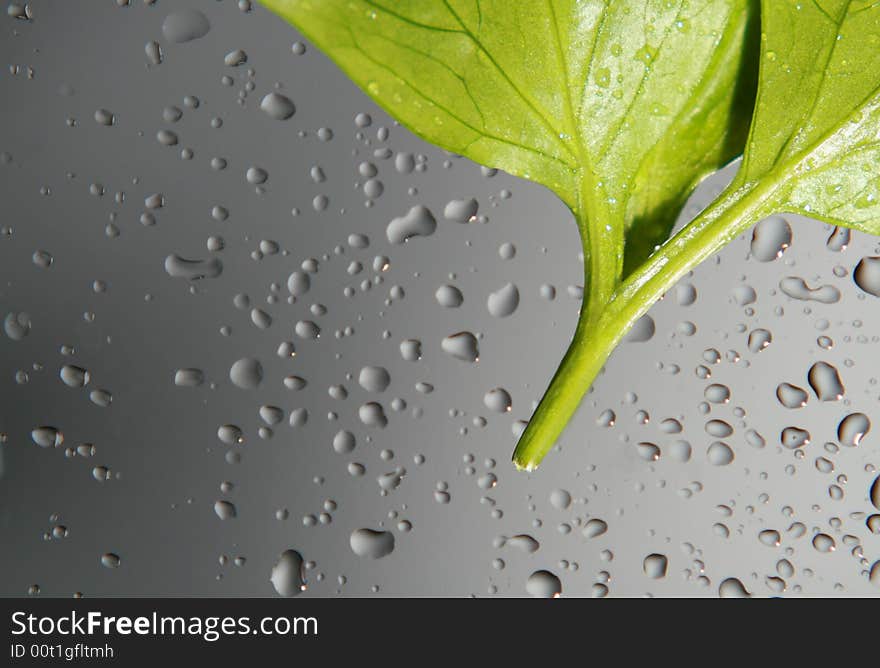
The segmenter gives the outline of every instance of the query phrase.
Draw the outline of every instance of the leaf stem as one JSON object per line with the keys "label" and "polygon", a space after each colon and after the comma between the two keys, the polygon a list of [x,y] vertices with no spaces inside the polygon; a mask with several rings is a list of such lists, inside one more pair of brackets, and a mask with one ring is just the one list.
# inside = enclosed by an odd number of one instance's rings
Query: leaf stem
{"label": "leaf stem", "polygon": [[553,446],[613,350],[635,322],[683,276],[747,228],[771,212],[773,208],[769,203],[773,193],[766,188],[750,184],[742,185],[735,182],[729,189],[646,260],[644,264],[619,285],[605,304],[591,303],[590,293],[586,294],[576,330],[568,350],[514,451],[513,462],[519,470],[534,471]]}

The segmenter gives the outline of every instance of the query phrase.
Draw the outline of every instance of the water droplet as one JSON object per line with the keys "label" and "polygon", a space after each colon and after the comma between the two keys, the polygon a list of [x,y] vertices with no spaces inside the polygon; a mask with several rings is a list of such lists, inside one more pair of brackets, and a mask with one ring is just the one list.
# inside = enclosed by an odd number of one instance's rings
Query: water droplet
{"label": "water droplet", "polygon": [[405,339],[400,344],[400,350],[401,356],[404,360],[414,362],[420,360],[422,355],[421,350],[421,341],[414,339]]}
{"label": "water droplet", "polygon": [[738,285],[732,292],[733,301],[740,306],[745,306],[754,303],[757,299],[757,293],[751,286],[745,285]]}
{"label": "water droplet", "polygon": [[372,392],[384,392],[390,383],[391,378],[389,373],[384,367],[376,366],[364,366],[359,373],[358,381],[361,387],[367,391]]}
{"label": "water droplet", "polygon": [[162,32],[166,40],[173,43],[185,43],[205,36],[210,31],[210,24],[207,18],[202,12],[192,9],[186,9],[173,12],[166,17],[162,25]]}
{"label": "water droplet", "polygon": [[735,456],[733,450],[725,443],[719,441],[711,444],[707,451],[707,456],[709,463],[715,466],[726,466],[733,462]]}
{"label": "water droplet", "polygon": [[797,449],[810,443],[810,435],[807,430],[796,427],[785,427],[780,434],[780,441],[783,446],[789,449]]}
{"label": "water droplet", "polygon": [[395,244],[401,244],[416,236],[431,236],[436,229],[436,221],[430,210],[420,204],[411,208],[404,217],[395,218],[387,225],[386,232],[389,242]]}
{"label": "water droplet", "polygon": [[234,385],[242,389],[254,389],[261,384],[263,377],[263,368],[261,364],[257,359],[251,358],[241,358],[231,365],[229,375],[230,379]]}
{"label": "water droplet", "polygon": [[629,332],[623,339],[627,342],[644,342],[648,341],[654,336],[656,328],[653,318],[649,315],[645,314],[636,321]]}
{"label": "water droplet", "polygon": [[841,380],[837,369],[827,362],[821,361],[812,365],[808,373],[808,381],[811,387],[820,401],[838,401],[843,397],[845,390]]}
{"label": "water droplet", "polygon": [[262,405],[258,411],[261,419],[269,426],[280,424],[284,418],[284,410],[279,407],[270,405]]}
{"label": "water droplet", "polygon": [[692,447],[687,441],[681,440],[672,442],[668,449],[669,456],[675,461],[682,463],[689,461],[692,455]]}
{"label": "water droplet", "polygon": [[105,408],[110,406],[112,402],[112,395],[109,391],[101,389],[97,389],[90,392],[89,397],[92,402],[96,405]]}
{"label": "water droplet", "polygon": [[880,511],[880,476],[879,474],[872,484],[869,493],[869,497],[873,505]]}
{"label": "water droplet", "polygon": [[517,286],[512,283],[508,283],[496,291],[489,294],[487,301],[487,307],[490,314],[495,317],[506,317],[514,313],[519,305],[520,295]]}
{"label": "water droplet", "polygon": [[668,565],[668,558],[662,554],[654,553],[646,556],[643,561],[643,571],[649,578],[656,579],[661,579],[666,577]]}
{"label": "water droplet", "polygon": [[532,554],[538,550],[541,544],[532,536],[525,534],[519,534],[506,539],[505,544],[526,554]]}
{"label": "water droplet", "polygon": [[177,278],[182,278],[188,280],[198,280],[206,278],[215,278],[221,274],[223,269],[222,261],[218,258],[212,258],[205,260],[196,260],[186,259],[174,254],[166,257],[164,265],[167,274],[172,277]]}
{"label": "water droplet", "polygon": [[457,359],[468,362],[474,362],[479,360],[479,352],[477,339],[471,332],[460,332],[446,337],[442,340],[441,345],[442,350],[451,356]]}
{"label": "water droplet", "polygon": [[697,291],[694,285],[690,283],[679,283],[675,289],[676,302],[681,306],[688,306],[694,304],[697,298]]}
{"label": "water droplet", "polygon": [[31,436],[34,443],[40,447],[44,448],[53,447],[60,447],[64,441],[64,436],[62,432],[55,428],[50,426],[43,426],[32,429]]}
{"label": "water droplet", "polygon": [[778,531],[769,529],[761,530],[758,536],[760,542],[769,547],[778,547],[781,542],[781,537]]}
{"label": "water droplet", "polygon": [[478,210],[478,203],[476,199],[453,200],[448,202],[444,209],[444,217],[449,220],[460,223],[468,223],[475,217]]}
{"label": "water droplet", "polygon": [[845,250],[849,244],[851,239],[851,232],[848,228],[842,227],[835,227],[829,236],[826,242],[827,248],[835,252],[841,252]]}
{"label": "water droplet", "polygon": [[454,286],[446,284],[439,287],[435,293],[435,298],[439,305],[449,308],[458,308],[463,302],[464,298],[460,290]]}
{"label": "water droplet", "polygon": [[857,286],[863,291],[874,296],[880,297],[880,257],[865,257],[860,260],[853,271],[853,279]]}
{"label": "water droplet", "polygon": [[387,556],[394,550],[395,544],[395,540],[393,534],[388,531],[378,531],[366,528],[363,528],[354,530],[350,537],[350,546],[352,550],[357,556],[378,559]]}
{"label": "water droplet", "polygon": [[606,522],[601,519],[593,518],[586,522],[582,531],[582,535],[587,538],[595,538],[606,533],[608,529],[608,526]]}
{"label": "water droplet", "polygon": [[311,283],[309,275],[303,271],[295,271],[288,276],[287,286],[290,293],[296,297],[300,296],[308,292]]}
{"label": "water droplet", "polygon": [[840,299],[840,291],[832,285],[825,285],[815,288],[810,288],[806,283],[803,278],[791,276],[782,279],[779,284],[780,290],[789,297],[793,299],[807,301],[813,301],[825,304],[837,303]]}
{"label": "water droplet", "polygon": [[383,428],[387,425],[388,421],[383,408],[379,403],[373,402],[367,402],[359,407],[358,411],[358,415],[362,423],[367,426]]}
{"label": "water droplet", "polygon": [[224,58],[224,64],[229,67],[236,67],[246,63],[248,59],[247,53],[243,50],[237,49],[229,52]]}
{"label": "water droplet", "polygon": [[88,384],[90,377],[89,372],[84,368],[72,365],[64,365],[61,369],[59,375],[61,379],[67,387],[81,388]]}
{"label": "water droplet", "polygon": [[52,264],[54,260],[53,256],[48,251],[42,250],[38,250],[33,253],[32,258],[33,263],[38,267],[45,269],[48,269]]}
{"label": "water droplet", "polygon": [[17,341],[24,339],[30,331],[31,327],[31,320],[29,314],[22,312],[11,312],[6,315],[4,322],[4,330],[7,336],[11,339]]}
{"label": "water droplet", "polygon": [[824,533],[817,533],[812,540],[813,547],[820,553],[828,553],[833,552],[836,548],[836,542],[832,537]]}
{"label": "water droplet", "polygon": [[705,431],[710,435],[716,438],[725,438],[733,434],[733,427],[728,423],[722,420],[714,419],[706,422],[705,427]]}
{"label": "water droplet", "polygon": [[484,405],[490,410],[501,413],[505,413],[510,411],[512,407],[512,399],[509,393],[504,389],[499,387],[488,391],[484,396]]}
{"label": "water droplet", "polygon": [[859,445],[862,439],[870,430],[871,424],[868,416],[863,413],[852,413],[843,418],[838,426],[837,434],[839,442],[843,445],[853,447]]}
{"label": "water droplet", "polygon": [[269,176],[267,171],[260,167],[254,166],[250,166],[246,171],[245,175],[247,182],[253,185],[259,185],[263,184],[267,181]]}
{"label": "water droplet", "polygon": [[304,561],[300,553],[295,550],[289,549],[282,552],[278,560],[271,570],[270,581],[278,595],[287,597],[296,596],[306,589],[304,577]]}
{"label": "water droplet", "polygon": [[354,434],[346,430],[340,430],[335,435],[332,443],[334,451],[339,454],[348,454],[354,450],[356,446],[356,440]]}
{"label": "water droplet", "polygon": [[160,65],[163,59],[163,54],[159,43],[155,41],[146,42],[144,50],[149,63],[153,65]]}
{"label": "water droplet", "polygon": [[235,518],[237,515],[237,511],[234,504],[225,500],[217,500],[214,505],[215,514],[222,520],[227,520]]}
{"label": "water droplet", "polygon": [[94,113],[94,121],[100,125],[109,126],[113,126],[116,120],[114,114],[107,109],[99,108]]}
{"label": "water droplet", "polygon": [[874,562],[874,563],[870,569],[868,577],[869,581],[872,585],[876,587],[880,587],[880,560],[879,560]]}
{"label": "water droplet", "polygon": [[276,92],[272,92],[264,96],[260,104],[260,109],[273,119],[278,120],[286,120],[292,117],[295,113],[296,109],[294,103],[287,97]]}
{"label": "water droplet", "polygon": [[705,388],[704,395],[709,402],[716,404],[727,404],[730,398],[730,391],[727,386],[719,384],[711,384]]}
{"label": "water droplet", "polygon": [[768,330],[759,328],[752,331],[749,335],[747,345],[751,353],[759,353],[768,347],[772,341],[772,335]]}
{"label": "water droplet", "polygon": [[532,596],[538,598],[555,598],[559,597],[562,591],[562,585],[560,579],[548,570],[539,570],[532,573],[528,578],[526,584],[526,591]]}
{"label": "water droplet", "polygon": [[121,559],[116,553],[109,552],[102,555],[100,560],[103,567],[114,569],[119,567],[121,563]]}
{"label": "water droplet", "polygon": [[573,501],[571,495],[567,490],[561,489],[554,489],[550,495],[550,502],[552,506],[558,510],[563,511],[568,509]]}
{"label": "water droplet", "polygon": [[660,448],[655,444],[648,442],[641,442],[636,444],[636,451],[640,458],[651,462],[658,461],[661,455]]}
{"label": "water droplet", "polygon": [[736,578],[727,578],[720,583],[719,588],[719,596],[722,598],[750,598],[751,594],[747,591],[741,581]]}
{"label": "water droplet", "polygon": [[240,428],[234,425],[229,424],[218,427],[217,435],[219,440],[225,444],[230,445],[240,444],[244,442],[243,434]]}
{"label": "water droplet", "polygon": [[777,398],[782,405],[787,408],[792,409],[802,408],[807,405],[808,395],[804,389],[789,383],[785,382],[777,386],[776,394]]}
{"label": "water droplet", "polygon": [[760,262],[768,262],[779,258],[790,245],[792,240],[792,230],[786,219],[779,216],[771,216],[758,223],[753,230],[751,245],[751,255]]}

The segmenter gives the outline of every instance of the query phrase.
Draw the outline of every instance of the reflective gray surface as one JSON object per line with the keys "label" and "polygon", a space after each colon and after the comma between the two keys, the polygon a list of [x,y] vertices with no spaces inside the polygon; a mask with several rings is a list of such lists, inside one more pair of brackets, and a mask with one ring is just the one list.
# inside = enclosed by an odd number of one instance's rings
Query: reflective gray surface
{"label": "reflective gray surface", "polygon": [[[295,31],[259,7],[227,0],[28,2],[32,19],[1,17],[0,142],[3,210],[0,249],[2,478],[0,488],[0,593],[7,595],[275,595],[295,590],[296,559],[271,573],[283,552],[295,549],[305,560],[306,595],[519,595],[555,593],[555,574],[565,595],[736,595],[740,585],[753,594],[876,595],[867,573],[880,555],[880,540],[868,527],[878,434],[869,431],[857,446],[840,445],[839,422],[853,412],[874,419],[878,392],[874,361],[880,323],[880,301],[856,286],[851,273],[861,258],[879,253],[875,239],[856,234],[842,251],[826,225],[787,216],[793,240],[778,260],[759,245],[784,243],[784,222],[771,223],[752,250],[751,233],[734,242],[652,310],[653,337],[620,346],[545,465],[531,476],[515,472],[508,460],[518,433],[554,370],[574,327],[582,282],[577,233],[565,208],[543,189],[440,152],[396,126],[310,45],[300,54]],[[433,234],[390,243],[389,222],[427,206],[437,223]],[[840,400],[820,401],[807,373],[820,360],[835,367],[845,389]],[[472,198],[480,205],[473,221],[461,223],[443,216],[448,202]],[[704,183],[685,215],[714,198],[725,174]],[[200,38],[199,21],[177,12],[198,7],[210,26]],[[476,336],[478,361],[456,359],[473,352],[461,332]],[[260,104],[273,90],[293,101],[295,114],[277,97]]]}

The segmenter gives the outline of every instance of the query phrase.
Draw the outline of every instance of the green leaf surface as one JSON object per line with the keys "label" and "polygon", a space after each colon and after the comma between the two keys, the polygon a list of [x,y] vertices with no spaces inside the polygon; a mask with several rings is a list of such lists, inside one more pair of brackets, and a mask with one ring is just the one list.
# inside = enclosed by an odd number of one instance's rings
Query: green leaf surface
{"label": "green leaf surface", "polygon": [[628,229],[627,270],[635,266],[666,238],[681,204],[698,180],[741,152],[753,101],[749,76],[739,76],[754,69],[743,61],[743,42],[756,15],[751,0],[635,0],[624,2],[595,0],[262,0],[263,4],[296,26],[387,111],[424,139],[476,161],[543,184],[556,192],[577,216],[586,245],[593,292],[606,298],[623,273],[624,237]]}
{"label": "green leaf surface", "polygon": [[869,0],[771,0],[762,5],[762,52],[758,97],[743,166],[736,183],[755,185],[774,210],[801,213],[839,225],[876,234],[880,233],[880,53],[880,3]]}

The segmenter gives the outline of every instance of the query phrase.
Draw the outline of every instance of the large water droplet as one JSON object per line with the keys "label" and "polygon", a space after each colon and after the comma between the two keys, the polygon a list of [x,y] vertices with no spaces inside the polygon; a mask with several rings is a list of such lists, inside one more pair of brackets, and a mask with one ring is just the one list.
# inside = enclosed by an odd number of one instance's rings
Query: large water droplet
{"label": "large water droplet", "polygon": [[51,447],[60,447],[64,441],[64,436],[62,432],[55,428],[50,426],[43,426],[32,429],[31,436],[34,443],[39,446],[44,448]]}
{"label": "large water droplet", "polygon": [[352,550],[357,556],[378,559],[386,556],[393,551],[395,544],[395,540],[393,534],[387,531],[378,531],[366,528],[363,528],[353,531],[350,537],[350,546]]}
{"label": "large water droplet", "polygon": [[562,585],[560,579],[548,570],[539,570],[532,573],[528,578],[526,584],[526,591],[532,596],[538,598],[556,598],[562,593]]}
{"label": "large water droplet", "polygon": [[225,500],[217,500],[214,505],[215,514],[222,520],[227,520],[235,518],[237,515],[237,511],[234,504]]}
{"label": "large water droplet", "polygon": [[857,446],[870,429],[871,423],[867,415],[863,413],[852,413],[843,418],[839,424],[837,432],[839,442],[843,445],[853,447]]}
{"label": "large water droplet", "polygon": [[807,392],[803,389],[790,383],[784,382],[777,386],[776,394],[777,398],[782,405],[787,408],[792,409],[802,408],[807,404],[808,398]]}
{"label": "large water droplet", "polygon": [[4,330],[7,336],[11,339],[17,341],[24,339],[30,331],[31,327],[31,320],[29,314],[22,312],[9,312],[4,319]]}
{"label": "large water droplet", "polygon": [[707,451],[707,456],[709,463],[715,466],[726,466],[733,462],[734,458],[735,458],[733,450],[725,443],[718,441],[710,445]]}
{"label": "large water droplet", "polygon": [[479,360],[479,353],[478,344],[476,336],[469,332],[460,332],[446,337],[442,340],[441,345],[442,350],[451,356],[462,361],[474,362]]}
{"label": "large water droplet", "polygon": [[276,92],[272,92],[264,96],[260,105],[260,109],[273,119],[278,120],[286,120],[292,117],[296,111],[294,103],[287,97]]}
{"label": "large water droplet", "polygon": [[173,43],[185,43],[205,36],[210,31],[210,24],[207,18],[202,12],[192,9],[184,9],[173,12],[166,17],[162,25],[162,32],[166,40]]}
{"label": "large water droplet", "polygon": [[514,313],[519,305],[520,295],[517,286],[512,283],[507,283],[495,292],[490,293],[487,300],[487,307],[490,314],[496,317],[506,317]]}
{"label": "large water droplet", "polygon": [[358,415],[362,423],[367,426],[383,428],[387,425],[388,421],[383,408],[378,402],[367,402],[359,407],[358,411]]}
{"label": "large water droplet", "polygon": [[253,358],[241,358],[232,365],[229,373],[230,379],[234,385],[242,389],[253,389],[259,386],[263,378],[263,368],[260,362]]}
{"label": "large water droplet", "polygon": [[645,342],[651,339],[654,335],[656,328],[653,318],[649,315],[645,314],[636,321],[629,332],[624,338],[624,341],[631,342]]}
{"label": "large water droplet", "polygon": [[386,233],[389,242],[395,244],[401,244],[416,236],[431,236],[436,229],[436,221],[430,210],[420,204],[411,208],[405,216],[393,219],[387,226]]}
{"label": "large water droplet", "polygon": [[789,449],[797,449],[810,443],[810,434],[807,430],[800,428],[791,426],[783,429],[780,435],[780,441],[783,446]]}
{"label": "large water droplet", "polygon": [[879,474],[872,484],[869,493],[869,497],[873,505],[880,511],[880,476]]}
{"label": "large water droplet", "polygon": [[865,292],[874,296],[880,297],[880,257],[865,257],[860,260],[853,271],[853,279],[857,286]]}
{"label": "large water droplet", "polygon": [[829,285],[825,285],[815,288],[810,288],[803,278],[791,276],[782,279],[779,284],[780,290],[789,297],[793,299],[807,301],[814,301],[825,304],[837,303],[840,299],[840,292],[836,287]]}
{"label": "large water droplet", "polygon": [[586,522],[582,531],[582,535],[587,538],[595,538],[607,532],[608,526],[606,522],[597,518],[592,518]]}
{"label": "large water droplet", "polygon": [[509,412],[512,407],[512,399],[509,393],[504,389],[499,387],[488,391],[484,396],[484,405],[489,409],[501,413]]}
{"label": "large water droplet", "polygon": [[278,594],[287,597],[295,596],[306,589],[304,577],[304,561],[300,553],[295,550],[289,549],[282,552],[278,560],[271,570],[270,581]]}
{"label": "large water droplet", "polygon": [[667,573],[668,563],[667,557],[662,554],[654,553],[646,556],[643,561],[643,569],[645,574],[652,579],[661,579],[665,577]]}
{"label": "large water droplet", "polygon": [[777,259],[791,245],[792,235],[791,227],[785,219],[779,216],[771,216],[758,223],[753,230],[751,245],[751,255],[761,262],[767,262]]}
{"label": "large water droplet", "polygon": [[212,258],[205,260],[195,260],[185,259],[175,254],[167,256],[164,266],[168,275],[175,278],[181,278],[189,280],[197,280],[205,278],[214,278],[218,276],[222,273],[223,266],[222,261],[218,258]]}
{"label": "large water droplet", "polygon": [[752,596],[745,588],[741,581],[736,578],[727,578],[720,583],[719,588],[719,596],[722,598],[748,598]]}
{"label": "large water droplet", "polygon": [[449,220],[460,223],[468,223],[475,217],[478,209],[478,203],[475,198],[460,200],[452,200],[444,207],[444,216]]}
{"label": "large water droplet", "polygon": [[358,381],[362,388],[370,392],[383,392],[388,386],[391,380],[389,372],[383,367],[375,366],[364,366],[359,373]]}
{"label": "large water droplet", "polygon": [[61,369],[59,375],[64,384],[70,387],[78,388],[86,386],[90,379],[90,373],[84,368],[72,365],[64,365]]}
{"label": "large water droplet", "polygon": [[836,401],[841,399],[845,393],[845,389],[840,378],[838,371],[834,366],[824,361],[820,361],[812,365],[808,373],[808,381],[811,387],[820,401]]}
{"label": "large water droplet", "polygon": [[449,308],[458,308],[463,302],[464,298],[460,290],[454,286],[446,284],[439,287],[435,293],[435,298],[439,305]]}

